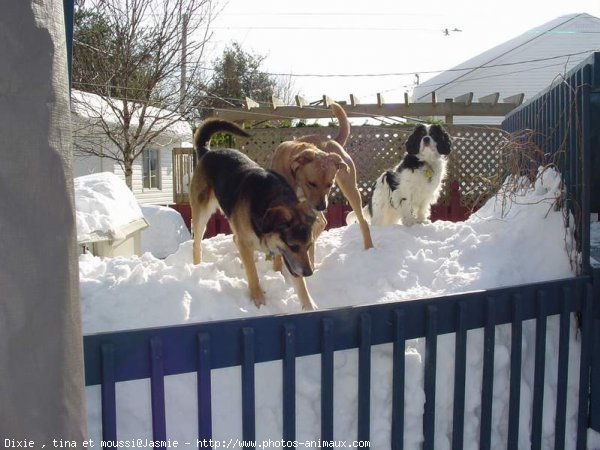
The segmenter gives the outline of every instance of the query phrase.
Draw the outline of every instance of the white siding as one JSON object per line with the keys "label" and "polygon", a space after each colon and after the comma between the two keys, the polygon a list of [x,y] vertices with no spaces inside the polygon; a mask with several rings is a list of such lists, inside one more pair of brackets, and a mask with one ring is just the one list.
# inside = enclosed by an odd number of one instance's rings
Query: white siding
{"label": "white siding", "polygon": [[[160,180],[160,189],[144,189],[142,178],[142,157],[135,158],[133,170],[132,189],[135,196],[140,204],[160,204],[164,205],[173,203],[173,176],[172,149],[180,146],[191,139],[191,130],[189,135],[175,136],[171,133],[166,133],[154,144],[149,147],[159,150]],[[124,181],[125,179],[124,173],[120,165],[111,159],[88,155],[82,155],[75,152],[73,159],[73,169],[75,177],[99,172],[108,171],[112,172]],[[86,143],[89,145],[89,136],[93,136],[93,142],[99,141],[107,148],[115,145],[106,141],[102,134],[93,135],[93,126],[82,130],[89,133]],[[74,116],[79,128],[83,119]],[[81,127],[78,133],[82,133]],[[74,140],[79,138],[75,135]]]}
{"label": "white siding", "polygon": [[[132,189],[135,196],[140,204],[160,204],[164,205],[173,203],[173,180],[172,147],[153,147],[159,149],[160,165],[160,189],[144,189],[142,178],[142,157],[140,156],[134,161],[132,183]],[[98,172],[111,171],[125,182],[125,176],[123,171],[119,164],[107,158],[101,158],[94,156],[75,156],[73,163],[74,176],[76,177]]]}
{"label": "white siding", "polygon": [[133,178],[133,191],[135,196],[140,204],[168,204],[173,203],[173,182],[172,147],[157,147],[151,147],[159,149],[160,189],[143,189],[142,166],[142,157],[137,158],[134,163]]}

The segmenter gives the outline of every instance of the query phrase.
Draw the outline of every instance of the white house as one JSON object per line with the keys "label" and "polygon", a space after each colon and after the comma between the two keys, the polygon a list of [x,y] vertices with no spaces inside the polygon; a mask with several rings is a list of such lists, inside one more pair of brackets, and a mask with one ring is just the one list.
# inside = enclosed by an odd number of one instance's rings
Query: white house
{"label": "white house", "polygon": [[[190,124],[183,118],[173,123],[173,112],[148,106],[146,113],[146,122],[155,121],[153,129],[165,128],[140,157],[134,161],[132,187],[135,197],[140,204],[173,204],[173,165],[172,154],[173,148],[191,147],[192,131]],[[124,169],[109,155],[117,148],[102,131],[100,122],[118,125],[117,110],[100,96],[75,90],[72,93],[72,114],[74,150],[73,172],[75,177],[101,172],[111,172],[125,181]],[[103,157],[94,155],[81,151],[81,148],[93,148],[96,153],[106,155]]]}
{"label": "white house", "polygon": [[[585,13],[563,16],[532,29],[508,41],[470,59],[424,82],[415,88],[412,96],[413,102],[429,102],[434,91],[438,102],[442,102],[448,98],[455,98],[473,91],[473,101],[496,92],[500,93],[500,102],[504,98],[522,93],[527,100],[546,88],[562,74],[567,72],[600,47],[600,19]],[[454,117],[454,123],[474,123],[497,124],[501,123],[502,117],[475,118],[471,117]]]}

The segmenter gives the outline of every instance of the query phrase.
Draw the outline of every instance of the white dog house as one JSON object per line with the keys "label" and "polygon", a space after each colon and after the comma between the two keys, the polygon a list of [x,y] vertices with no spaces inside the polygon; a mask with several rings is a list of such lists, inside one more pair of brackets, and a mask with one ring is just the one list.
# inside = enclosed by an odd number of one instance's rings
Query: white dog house
{"label": "white dog house", "polygon": [[121,179],[109,172],[104,172],[75,178],[74,182],[78,245],[81,253],[91,253],[96,256],[112,257],[117,256],[128,256],[141,253],[141,231],[148,226],[141,209],[131,191]]}

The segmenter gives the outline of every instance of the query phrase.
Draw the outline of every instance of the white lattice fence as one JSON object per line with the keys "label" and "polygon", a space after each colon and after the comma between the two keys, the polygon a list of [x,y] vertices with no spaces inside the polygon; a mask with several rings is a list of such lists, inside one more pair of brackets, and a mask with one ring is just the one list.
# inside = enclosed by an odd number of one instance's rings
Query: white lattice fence
{"label": "white lattice fence", "polygon": [[[458,181],[460,187],[461,201],[464,206],[473,207],[489,194],[482,179],[496,175],[499,158],[499,145],[504,133],[500,129],[492,127],[458,125],[446,127],[453,140],[453,150],[449,158],[448,177],[439,203],[445,203],[449,196],[449,181]],[[405,142],[412,131],[413,127],[385,128],[367,126],[353,127],[346,149],[353,159],[357,170],[358,184],[365,203],[370,198],[373,181],[385,170],[396,165],[405,152]],[[337,127],[324,127],[320,128],[266,128],[249,130],[251,138],[235,138],[233,146],[247,154],[263,167],[269,168],[274,150],[280,142],[293,139],[306,134],[319,134],[330,138],[338,132]],[[174,202],[179,203],[187,202],[187,173],[177,163],[174,167]],[[343,200],[337,187],[332,194],[330,201],[334,204]],[[177,160],[185,158],[185,155],[177,153]]]}
{"label": "white lattice fence", "polygon": [[[445,127],[453,138],[453,150],[449,158],[447,182],[440,201],[444,202],[449,194],[448,189],[449,181],[459,181],[462,203],[469,207],[481,200],[481,196],[486,194],[484,185],[481,181],[481,177],[491,176],[496,173],[498,158],[498,144],[504,133],[499,129],[492,127],[458,125]],[[405,152],[405,142],[412,131],[413,127],[385,128],[366,126],[352,127],[352,133],[345,148],[353,159],[357,168],[358,184],[365,202],[369,199],[373,181],[385,170],[397,164]],[[337,127],[323,127],[321,128],[272,128],[247,130],[253,135],[249,138],[236,138],[236,147],[265,167],[269,167],[274,149],[280,142],[293,139],[306,134],[318,134],[332,138],[338,132]],[[332,194],[331,202],[335,203],[341,200],[339,191],[335,190]]]}

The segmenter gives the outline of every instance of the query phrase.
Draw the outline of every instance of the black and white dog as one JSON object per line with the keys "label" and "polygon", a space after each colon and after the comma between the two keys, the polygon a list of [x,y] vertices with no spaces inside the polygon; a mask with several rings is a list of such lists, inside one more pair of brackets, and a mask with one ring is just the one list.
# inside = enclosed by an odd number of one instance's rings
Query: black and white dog
{"label": "black and white dog", "polygon": [[[365,217],[374,225],[387,225],[399,223],[409,226],[415,223],[425,223],[429,221],[431,205],[437,202],[446,173],[447,156],[451,150],[451,139],[442,126],[438,125],[425,126],[421,124],[416,126],[406,143],[406,154],[398,166],[383,173],[376,181],[371,199],[364,209]],[[347,223],[352,223],[353,218],[350,214],[347,219]]]}

